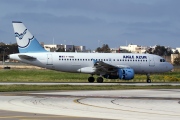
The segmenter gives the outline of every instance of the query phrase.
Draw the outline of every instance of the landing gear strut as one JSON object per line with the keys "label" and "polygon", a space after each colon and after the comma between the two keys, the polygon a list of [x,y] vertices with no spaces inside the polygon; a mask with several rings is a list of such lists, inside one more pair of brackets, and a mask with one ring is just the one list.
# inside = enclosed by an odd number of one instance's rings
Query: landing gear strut
{"label": "landing gear strut", "polygon": [[151,83],[150,74],[145,75],[147,76],[147,83]]}
{"label": "landing gear strut", "polygon": [[102,77],[98,77],[97,80],[98,83],[103,83],[103,78]]}
{"label": "landing gear strut", "polygon": [[88,78],[88,81],[91,83],[93,83],[95,80],[96,79],[92,76]]}

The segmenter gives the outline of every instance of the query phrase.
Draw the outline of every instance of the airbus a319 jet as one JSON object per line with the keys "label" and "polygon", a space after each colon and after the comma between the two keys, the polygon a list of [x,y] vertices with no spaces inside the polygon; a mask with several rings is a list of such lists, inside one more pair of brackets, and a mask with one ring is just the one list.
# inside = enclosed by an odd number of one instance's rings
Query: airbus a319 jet
{"label": "airbus a319 jet", "polygon": [[12,22],[16,39],[18,45],[19,53],[9,55],[10,59],[18,60],[18,61],[49,69],[59,71],[77,73],[83,73],[90,74],[90,77],[88,79],[89,82],[95,82],[93,75],[98,75],[96,80],[98,83],[102,83],[104,78],[111,79],[132,80],[135,74],[147,74],[147,82],[151,83],[150,74],[166,72],[173,69],[173,65],[165,61],[165,59],[159,56],[151,54],[144,54],[122,53],[84,53],[70,52],[72,53],[66,52],[49,52],[44,49],[33,35],[29,31],[22,22],[18,21],[14,21]]}

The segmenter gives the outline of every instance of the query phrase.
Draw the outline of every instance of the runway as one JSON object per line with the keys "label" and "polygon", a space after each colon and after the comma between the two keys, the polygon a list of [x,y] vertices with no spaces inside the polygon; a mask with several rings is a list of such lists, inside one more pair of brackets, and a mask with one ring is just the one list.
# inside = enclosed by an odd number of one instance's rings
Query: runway
{"label": "runway", "polygon": [[113,83],[87,83],[89,82],[85,83],[76,83],[78,82],[74,83],[69,83],[71,82],[64,83],[60,82],[62,83],[56,82],[58,83],[54,82],[56,83],[50,82],[52,83],[37,82],[1,82],[0,85],[106,85],[104,86],[109,85],[123,85],[138,86],[150,86],[154,85],[152,86],[161,85],[167,85],[176,86],[180,86],[180,83],[170,83],[166,82],[160,83],[144,83],[130,82],[128,83],[129,82],[123,83],[119,82]]}
{"label": "runway", "polygon": [[14,111],[19,112],[24,112],[38,114],[45,114],[48,116],[55,116],[67,116],[67,119],[81,118],[86,119],[106,119],[129,120],[156,120],[154,119],[163,120],[180,120],[180,89],[169,89],[171,90],[165,89],[161,90],[155,89],[157,90],[125,90],[93,91],[70,91],[48,92],[26,92],[8,93],[4,93],[0,95],[0,110]]}

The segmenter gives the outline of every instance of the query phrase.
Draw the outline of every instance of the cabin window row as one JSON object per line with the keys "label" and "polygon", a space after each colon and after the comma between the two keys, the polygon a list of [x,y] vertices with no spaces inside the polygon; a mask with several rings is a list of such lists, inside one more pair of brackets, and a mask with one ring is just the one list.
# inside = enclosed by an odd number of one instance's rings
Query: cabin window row
{"label": "cabin window row", "polygon": [[[136,61],[147,62],[147,60],[143,60],[131,59],[116,59],[118,60],[112,59],[114,60],[110,59],[94,59],[95,60],[98,61]],[[93,61],[93,60],[93,59],[60,59],[58,60],[67,61]]]}

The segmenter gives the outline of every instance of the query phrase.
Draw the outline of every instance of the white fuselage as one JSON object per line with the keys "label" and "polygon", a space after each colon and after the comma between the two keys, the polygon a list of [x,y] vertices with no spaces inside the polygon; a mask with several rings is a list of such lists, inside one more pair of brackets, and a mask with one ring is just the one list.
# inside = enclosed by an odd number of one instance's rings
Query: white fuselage
{"label": "white fuselage", "polygon": [[[90,74],[94,72],[94,64],[93,60],[99,61],[103,61],[105,63],[111,64],[111,65],[119,67],[129,67],[133,69],[135,73],[157,73],[170,71],[173,67],[170,63],[163,61],[163,58],[159,56],[150,54],[142,54],[122,53],[78,53],[58,52],[44,52],[40,53],[24,53],[12,54],[10,55],[10,59],[14,59],[22,62],[50,69],[67,72],[75,72],[90,73]],[[18,55],[25,55],[30,56],[36,58],[36,60],[28,60],[20,58]]]}

